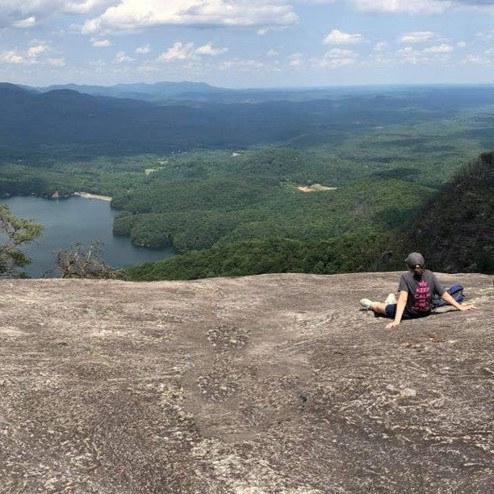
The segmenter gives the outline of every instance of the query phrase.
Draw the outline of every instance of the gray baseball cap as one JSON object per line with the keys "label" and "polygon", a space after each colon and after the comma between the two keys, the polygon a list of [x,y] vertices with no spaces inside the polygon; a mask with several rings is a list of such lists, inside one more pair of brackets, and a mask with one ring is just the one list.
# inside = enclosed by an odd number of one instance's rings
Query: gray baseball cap
{"label": "gray baseball cap", "polygon": [[422,268],[425,264],[425,260],[421,253],[415,252],[413,252],[409,254],[405,260],[406,264],[411,267],[415,267],[419,264]]}

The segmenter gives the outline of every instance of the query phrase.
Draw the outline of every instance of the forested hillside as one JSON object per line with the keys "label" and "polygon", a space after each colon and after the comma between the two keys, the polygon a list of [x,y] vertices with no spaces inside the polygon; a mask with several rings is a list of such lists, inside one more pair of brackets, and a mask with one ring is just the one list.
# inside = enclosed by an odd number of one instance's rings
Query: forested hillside
{"label": "forested hillside", "polygon": [[398,267],[403,264],[404,253],[412,246],[414,250],[423,252],[430,268],[446,272],[475,272],[494,273],[494,153],[483,153],[478,159],[458,172],[454,179],[427,203],[416,218],[387,249],[378,265],[389,268]]}
{"label": "forested hillside", "polygon": [[[326,239],[316,231],[311,236],[305,229],[306,237],[298,237],[291,231],[270,235],[267,230],[255,240],[239,242],[218,242],[209,249],[191,252],[175,258],[133,267],[128,270],[129,277],[136,280],[191,279],[215,276],[234,276],[267,272],[301,272],[327,274],[357,271],[403,269],[403,260],[410,250],[423,252],[431,269],[448,272],[475,272],[494,273],[494,153],[485,153],[477,160],[461,169],[452,181],[436,194],[429,193],[430,200],[414,211],[401,209],[404,203],[415,204],[426,193],[416,184],[393,181],[367,183],[367,188],[360,189],[358,196],[347,193],[343,195],[348,201],[334,216],[340,220],[340,229],[331,229],[332,221],[326,221]],[[322,217],[313,209],[299,225],[321,221]],[[379,201],[385,198],[390,201],[387,208],[379,208]],[[355,203],[361,207],[361,215],[355,213]],[[373,216],[368,214],[371,207],[375,208]],[[328,201],[322,209],[330,210]],[[416,199],[412,199],[411,193],[417,194]],[[288,225],[294,218],[287,218]],[[200,225],[194,225],[200,233]],[[372,198],[379,200],[372,204]]]}
{"label": "forested hillside", "polygon": [[198,164],[189,168],[196,176],[185,178],[176,173],[173,180],[169,169],[153,173],[153,180],[139,188],[116,196],[112,205],[125,211],[115,222],[114,232],[121,235],[130,235],[137,244],[156,247],[170,242],[180,252],[209,248],[219,242],[223,244],[252,239],[287,238],[305,241],[327,239],[349,231],[368,229],[383,231],[398,226],[417,209],[432,191],[422,185],[411,189],[407,182],[394,178],[371,177],[342,184],[339,188],[327,187],[309,192],[300,191],[300,184],[310,183],[310,178],[323,184],[334,185],[327,180],[332,172],[316,160],[311,160],[302,153],[290,150],[261,151],[246,157],[234,157],[228,162],[205,169]]}

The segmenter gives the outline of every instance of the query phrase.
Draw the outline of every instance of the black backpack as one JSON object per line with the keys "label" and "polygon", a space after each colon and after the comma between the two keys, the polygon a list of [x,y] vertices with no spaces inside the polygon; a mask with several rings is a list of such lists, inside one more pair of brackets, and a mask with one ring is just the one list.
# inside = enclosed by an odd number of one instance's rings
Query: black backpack
{"label": "black backpack", "polygon": [[[459,304],[463,301],[465,297],[463,292],[464,288],[461,284],[456,284],[446,290]],[[435,295],[432,300],[431,304],[432,304],[433,309],[449,305],[447,302],[437,295]]]}

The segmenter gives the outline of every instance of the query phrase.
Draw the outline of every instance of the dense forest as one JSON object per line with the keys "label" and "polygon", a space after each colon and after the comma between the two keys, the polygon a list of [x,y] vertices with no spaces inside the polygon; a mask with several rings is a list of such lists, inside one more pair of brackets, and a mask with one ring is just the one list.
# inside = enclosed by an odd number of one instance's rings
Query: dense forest
{"label": "dense forest", "polygon": [[475,272],[494,273],[494,153],[483,153],[479,158],[461,169],[455,176],[439,193],[434,195],[422,208],[407,229],[394,238],[385,248],[383,257],[378,260],[376,268],[390,269],[401,266],[402,254],[410,244],[423,253],[436,270],[448,272]]}
{"label": "dense forest", "polygon": [[344,234],[326,241],[300,241],[283,238],[261,239],[217,245],[209,249],[188,252],[183,255],[155,263],[148,263],[128,268],[125,273],[127,279],[141,281],[192,279],[221,276],[234,276],[275,273],[295,272],[321,274],[331,274],[369,270],[382,245],[386,234],[363,230],[356,233]]}
{"label": "dense forest", "polygon": [[[378,270],[403,269],[403,260],[411,248],[423,252],[429,265],[436,270],[447,272],[475,272],[494,273],[494,153],[484,153],[476,160],[462,168],[442,190],[431,195],[416,214],[402,215],[401,222],[393,223],[398,217],[397,210],[390,212],[387,226],[377,220],[380,214],[374,215],[374,222],[365,228],[356,227],[346,230],[352,232],[333,236],[330,240],[315,241],[311,239],[300,241],[284,238],[263,239],[214,245],[211,249],[188,252],[185,255],[155,263],[132,267],[127,270],[128,278],[136,280],[185,279],[219,276],[233,276],[274,272],[301,272],[321,274]],[[386,185],[397,189],[397,184],[386,183]]]}
{"label": "dense forest", "polygon": [[115,204],[127,211],[115,220],[114,233],[131,236],[138,245],[157,246],[170,243],[180,252],[208,248],[218,243],[228,243],[249,239],[263,239],[273,237],[290,238],[304,241],[328,239],[349,231],[372,228],[381,231],[396,227],[411,216],[432,191],[422,186],[411,188],[407,182],[395,178],[381,179],[362,179],[335,190],[315,190],[311,192],[303,192],[292,182],[265,182],[261,180],[224,177],[213,177],[199,181],[190,181],[186,187],[179,184],[158,184],[140,189],[124,198],[117,197]]}

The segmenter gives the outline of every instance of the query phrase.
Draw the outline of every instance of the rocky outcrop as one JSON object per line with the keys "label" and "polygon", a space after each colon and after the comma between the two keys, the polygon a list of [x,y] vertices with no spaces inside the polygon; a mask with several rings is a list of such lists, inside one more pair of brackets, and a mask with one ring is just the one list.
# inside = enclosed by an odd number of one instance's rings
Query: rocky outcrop
{"label": "rocky outcrop", "polygon": [[385,321],[357,308],[360,297],[373,294],[382,299],[396,287],[398,273],[322,276],[293,274],[184,282],[128,283],[116,281],[22,280],[0,281],[0,493],[226,493],[250,494],[383,493],[489,493],[494,482],[494,325],[492,277],[481,275],[439,275],[444,284],[462,281],[470,300],[478,305],[478,310],[462,313],[452,310],[420,320],[406,321],[395,330],[384,330]]}

